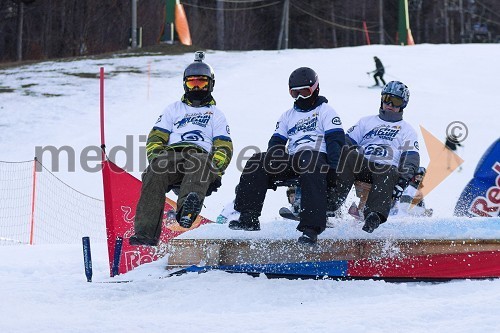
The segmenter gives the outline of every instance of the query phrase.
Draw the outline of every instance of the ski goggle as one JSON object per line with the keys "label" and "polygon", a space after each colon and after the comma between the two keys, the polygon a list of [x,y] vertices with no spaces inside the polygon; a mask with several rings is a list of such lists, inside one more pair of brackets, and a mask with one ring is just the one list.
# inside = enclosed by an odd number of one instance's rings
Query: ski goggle
{"label": "ski goggle", "polygon": [[291,96],[296,100],[299,98],[303,98],[305,99],[310,97],[314,92],[318,86],[319,82],[317,80],[316,83],[312,86],[308,86],[294,87],[289,90]]}
{"label": "ski goggle", "polygon": [[395,107],[401,107],[404,103],[404,101],[399,97],[387,94],[383,95],[382,96],[382,102],[386,104],[391,104]]}
{"label": "ski goggle", "polygon": [[208,89],[209,84],[209,80],[207,77],[203,76],[190,76],[185,79],[185,84],[188,89],[193,89],[197,87],[200,90],[204,90]]}

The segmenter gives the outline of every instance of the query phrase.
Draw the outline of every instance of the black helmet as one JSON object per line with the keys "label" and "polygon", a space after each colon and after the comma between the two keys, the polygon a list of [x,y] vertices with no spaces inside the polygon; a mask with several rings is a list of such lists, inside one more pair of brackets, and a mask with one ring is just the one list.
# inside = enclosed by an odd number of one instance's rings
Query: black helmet
{"label": "black helmet", "polygon": [[302,110],[309,110],[313,108],[315,104],[317,98],[319,94],[319,83],[318,76],[315,71],[310,68],[306,67],[302,67],[297,69],[292,72],[289,78],[289,90],[291,97],[295,100],[294,105]]}
{"label": "black helmet", "polygon": [[300,67],[292,72],[289,78],[289,88],[309,86],[310,88],[318,82],[318,76],[316,72],[310,68],[306,67]]}
{"label": "black helmet", "polygon": [[204,76],[209,78],[208,93],[212,92],[215,84],[215,77],[214,72],[212,68],[209,64],[203,62],[205,55],[203,51],[196,51],[195,54],[195,61],[186,67],[183,74],[184,90],[187,94],[190,90],[187,87],[185,83],[187,77],[194,76]]}

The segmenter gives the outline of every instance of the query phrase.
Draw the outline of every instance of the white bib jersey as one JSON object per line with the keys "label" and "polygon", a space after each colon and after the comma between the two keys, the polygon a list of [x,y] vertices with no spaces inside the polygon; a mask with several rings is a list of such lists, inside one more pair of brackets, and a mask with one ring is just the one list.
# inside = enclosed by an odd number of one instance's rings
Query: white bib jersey
{"label": "white bib jersey", "polygon": [[317,151],[326,153],[326,143],[324,139],[325,135],[335,131],[343,131],[341,120],[335,110],[326,103],[323,103],[311,111],[298,111],[292,108],[281,115],[277,123],[273,136],[277,136],[288,141],[288,153],[293,156],[297,151],[305,149]]}
{"label": "white bib jersey", "polygon": [[374,115],[361,118],[356,124],[347,131],[347,134],[354,143],[362,147],[361,151],[368,160],[381,164],[399,166],[401,156],[404,152],[409,153],[418,153],[419,147],[417,134],[411,125],[403,120],[395,122],[390,122],[382,120],[378,115]]}
{"label": "white bib jersey", "polygon": [[224,115],[216,106],[212,105],[201,107],[192,107],[180,101],[178,101],[168,106],[159,117],[153,128],[169,134],[168,146],[174,146],[179,143],[187,143],[196,145],[200,147],[208,153],[211,152],[213,141],[216,139],[227,141],[231,141],[230,134],[230,130]]}

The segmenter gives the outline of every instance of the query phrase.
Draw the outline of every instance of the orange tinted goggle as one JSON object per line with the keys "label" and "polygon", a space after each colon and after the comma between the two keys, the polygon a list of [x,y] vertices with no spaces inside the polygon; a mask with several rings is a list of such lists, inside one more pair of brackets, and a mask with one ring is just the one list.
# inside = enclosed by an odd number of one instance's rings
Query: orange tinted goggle
{"label": "orange tinted goggle", "polygon": [[403,105],[404,103],[404,101],[399,97],[387,94],[383,95],[382,96],[382,102],[386,104],[391,104],[396,107],[399,107]]}
{"label": "orange tinted goggle", "polygon": [[302,98],[307,98],[311,96],[318,86],[319,81],[315,81],[317,82],[312,86],[306,86],[296,87],[290,88],[290,94],[296,101],[299,97]]}
{"label": "orange tinted goggle", "polygon": [[208,89],[209,84],[209,80],[207,77],[203,76],[193,76],[191,77],[187,77],[185,80],[185,84],[188,89],[193,89],[197,87],[200,90]]}

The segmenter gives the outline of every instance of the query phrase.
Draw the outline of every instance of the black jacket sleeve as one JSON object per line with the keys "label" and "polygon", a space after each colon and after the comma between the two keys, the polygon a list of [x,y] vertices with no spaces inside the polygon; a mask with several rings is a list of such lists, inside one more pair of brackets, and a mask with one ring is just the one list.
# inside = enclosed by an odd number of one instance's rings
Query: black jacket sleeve
{"label": "black jacket sleeve", "polygon": [[345,134],[343,130],[331,132],[325,135],[326,148],[327,152],[327,160],[330,167],[336,170],[339,162],[342,148],[346,142],[346,138]]}
{"label": "black jacket sleeve", "polygon": [[346,145],[350,147],[355,146],[357,146],[358,145],[356,141],[354,139],[350,138],[348,134],[346,134],[345,137],[345,141]]}
{"label": "black jacket sleeve", "polygon": [[414,151],[404,152],[401,156],[399,167],[400,177],[401,178],[409,182],[417,170],[420,164],[420,157],[419,153]]}
{"label": "black jacket sleeve", "polygon": [[273,135],[269,141],[268,144],[268,150],[273,147],[277,146],[281,146],[285,147],[287,142],[285,139],[277,135]]}

